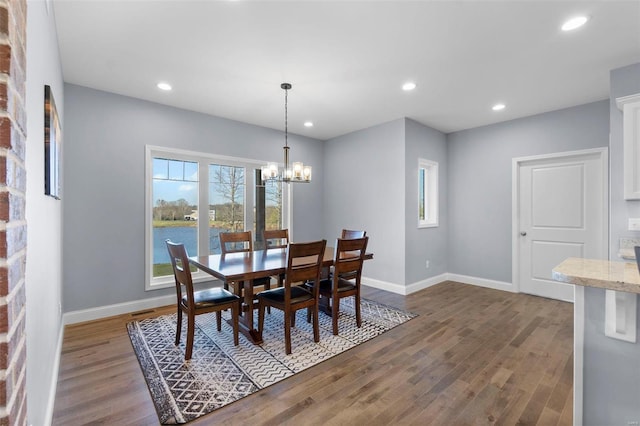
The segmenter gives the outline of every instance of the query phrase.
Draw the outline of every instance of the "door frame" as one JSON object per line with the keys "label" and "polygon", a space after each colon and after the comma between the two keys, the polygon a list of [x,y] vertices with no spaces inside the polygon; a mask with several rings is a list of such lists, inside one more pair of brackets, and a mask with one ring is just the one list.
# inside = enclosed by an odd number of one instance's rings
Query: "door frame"
{"label": "door frame", "polygon": [[[603,199],[602,226],[603,234],[601,240],[604,258],[609,260],[610,250],[608,241],[609,235],[609,170],[608,147],[598,148],[525,157],[513,158],[512,167],[512,281],[515,292],[520,292],[519,271],[519,248],[518,239],[520,227],[519,218],[520,192],[519,194],[520,183],[519,179],[520,167],[534,161],[549,159],[570,159],[574,157],[593,154],[599,154],[602,169],[603,189]],[[585,319],[584,315],[584,287],[574,285],[574,355],[573,378],[573,425],[582,425],[583,413],[583,384]]]}
{"label": "door frame", "polygon": [[553,160],[562,159],[571,160],[572,157],[576,157],[595,154],[599,156],[602,169],[603,189],[602,235],[600,240],[602,249],[603,256],[607,259],[609,258],[608,235],[609,237],[609,203],[608,201],[609,193],[608,147],[555,153],[524,157],[513,158],[512,163],[512,283],[514,292],[520,292],[519,268],[520,260],[519,240],[520,222],[520,214],[519,210],[520,202],[520,181],[519,176],[521,167],[530,163],[542,160]]}

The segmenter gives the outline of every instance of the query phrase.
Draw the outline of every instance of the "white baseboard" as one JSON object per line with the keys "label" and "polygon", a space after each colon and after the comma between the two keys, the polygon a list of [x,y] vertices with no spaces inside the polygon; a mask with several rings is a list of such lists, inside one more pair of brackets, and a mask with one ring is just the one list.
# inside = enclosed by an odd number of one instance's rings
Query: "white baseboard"
{"label": "white baseboard", "polygon": [[407,295],[432,286],[447,280],[448,274],[442,274],[437,276],[432,277],[407,285],[408,286],[383,281],[370,278],[362,277],[362,284],[371,287],[384,290],[403,295]]}
{"label": "white baseboard", "polygon": [[62,321],[60,324],[58,336],[54,353],[55,358],[52,361],[52,367],[49,379],[50,380],[49,395],[45,412],[45,416],[46,426],[50,426],[52,424],[57,386],[62,347],[64,335],[64,324]]}
{"label": "white baseboard", "polygon": [[447,280],[489,288],[499,290],[515,293],[516,292],[512,283],[493,280],[463,275],[447,273]]}
{"label": "white baseboard", "polygon": [[69,312],[63,314],[63,322],[65,325],[94,320],[122,314],[174,304],[176,303],[176,298],[175,294],[145,299],[104,306]]}
{"label": "white baseboard", "polygon": [[363,285],[383,290],[402,295],[406,295],[406,289],[404,285],[397,284],[365,277],[362,277],[361,281]]}
{"label": "white baseboard", "polygon": [[[489,288],[511,292],[515,292],[513,285],[509,283],[462,275],[447,273],[435,276],[407,285],[403,285],[379,280],[371,278],[362,277],[362,284],[371,287],[380,289],[402,295],[407,295],[432,286],[448,280]],[[65,325],[94,320],[122,314],[174,304],[175,302],[175,295],[168,295],[159,297],[144,299],[82,310],[68,312],[63,315],[63,324]]]}
{"label": "white baseboard", "polygon": [[424,289],[448,280],[448,275],[449,274],[445,273],[432,277],[410,284],[406,286],[406,294],[411,294]]}

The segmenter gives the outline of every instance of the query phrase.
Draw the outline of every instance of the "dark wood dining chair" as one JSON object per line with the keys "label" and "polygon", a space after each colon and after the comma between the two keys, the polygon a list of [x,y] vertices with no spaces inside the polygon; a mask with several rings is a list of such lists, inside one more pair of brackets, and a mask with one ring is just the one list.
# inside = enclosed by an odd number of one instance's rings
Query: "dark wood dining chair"
{"label": "dark wood dining chair", "polygon": [[186,251],[184,244],[176,243],[166,239],[166,243],[170,258],[175,280],[177,300],[177,324],[175,344],[180,344],[183,311],[187,316],[187,340],[185,354],[185,360],[191,359],[192,355],[195,327],[195,316],[201,314],[212,312],[216,312],[217,330],[221,331],[222,310],[231,309],[234,344],[239,345],[238,332],[238,317],[240,309],[240,298],[223,288],[211,288],[194,292],[191,272]]}
{"label": "dark wood dining chair", "polygon": [[[251,231],[243,231],[239,232],[220,232],[219,235],[221,251],[221,255],[232,253],[249,252],[253,252],[253,240]],[[264,278],[259,278],[251,281],[251,285],[255,287],[261,287],[266,290],[270,289],[271,277],[266,277]],[[233,283],[235,295],[243,296],[243,291],[242,286],[245,284],[242,282]],[[229,283],[225,283],[225,288],[228,288]]]}
{"label": "dark wood dining chair", "polygon": [[[341,239],[351,239],[364,238],[366,235],[366,231],[359,230],[355,230],[343,229],[341,235]],[[326,269],[323,273],[323,279],[331,279],[333,275],[333,268],[324,268]]]}
{"label": "dark wood dining chair", "polygon": [[220,232],[219,235],[221,252],[222,254],[242,252],[249,252],[253,251],[252,235],[251,231],[244,231],[240,232]]}
{"label": "dark wood dining chair", "polygon": [[285,275],[284,286],[258,293],[259,309],[258,329],[261,336],[263,329],[265,307],[270,306],[282,310],[284,319],[285,350],[286,354],[291,354],[291,326],[296,324],[294,317],[299,309],[307,308],[308,315],[313,314],[313,323],[314,341],[319,343],[318,301],[319,297],[318,285],[307,287],[296,284],[310,281],[320,283],[320,272],[327,240],[306,243],[289,243],[287,250],[287,265]]}
{"label": "dark wood dining chair", "polygon": [[341,238],[344,239],[353,239],[362,238],[366,236],[366,231],[357,230],[353,230],[343,229],[342,231]]}
{"label": "dark wood dining chair", "polygon": [[333,331],[334,336],[338,334],[339,305],[340,298],[355,296],[354,306],[355,305],[357,327],[361,327],[361,279],[362,269],[365,258],[368,241],[368,237],[354,239],[337,239],[334,254],[333,274],[331,278],[320,282],[319,289],[320,296],[330,300]]}
{"label": "dark wood dining chair", "polygon": [[265,249],[278,248],[285,248],[289,245],[289,240],[288,229],[279,229],[275,230],[263,230],[263,238],[265,245]]}
{"label": "dark wood dining chair", "polygon": [[[265,245],[265,249],[280,249],[287,248],[289,241],[288,229],[280,229],[276,230],[263,230],[263,238]],[[284,274],[279,274],[281,275],[276,276],[278,288],[282,286],[284,281]]]}

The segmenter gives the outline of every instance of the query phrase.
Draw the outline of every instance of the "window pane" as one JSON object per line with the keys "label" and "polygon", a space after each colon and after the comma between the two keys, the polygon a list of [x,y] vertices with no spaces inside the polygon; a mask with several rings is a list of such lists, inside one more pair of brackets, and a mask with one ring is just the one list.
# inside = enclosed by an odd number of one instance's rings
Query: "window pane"
{"label": "window pane", "polygon": [[217,164],[210,164],[209,169],[209,234],[210,242],[209,246],[211,254],[216,254],[220,252],[219,232],[235,232],[245,230],[244,219],[244,207],[245,187],[244,168]]}
{"label": "window pane", "polygon": [[419,220],[425,220],[425,191],[426,171],[424,168],[420,168],[419,171]]}
{"label": "window pane", "polygon": [[419,171],[418,175],[419,195],[419,214],[418,227],[438,227],[438,163],[436,162],[424,159],[419,159]]}
{"label": "window pane", "polygon": [[256,197],[254,209],[254,220],[253,229],[255,241],[255,249],[265,249],[262,234],[265,229],[268,230],[283,229],[282,208],[282,183],[273,181],[262,182],[261,177],[261,169],[256,169],[256,181],[264,186],[256,186]]}
{"label": "window pane", "polygon": [[282,210],[282,190],[283,183],[279,182],[275,182],[267,182],[265,188],[265,204],[266,230],[283,229]]}
{"label": "window pane", "polygon": [[[153,165],[153,277],[162,276],[173,274],[171,267],[165,243],[166,239],[185,244],[186,251],[191,255],[197,254],[197,223],[198,217],[197,206],[198,202],[197,163],[182,161],[153,158]],[[184,179],[184,173],[187,169],[196,171],[189,179]]]}
{"label": "window pane", "polygon": [[153,158],[153,177],[160,179],[168,179],[168,160],[160,158]]}

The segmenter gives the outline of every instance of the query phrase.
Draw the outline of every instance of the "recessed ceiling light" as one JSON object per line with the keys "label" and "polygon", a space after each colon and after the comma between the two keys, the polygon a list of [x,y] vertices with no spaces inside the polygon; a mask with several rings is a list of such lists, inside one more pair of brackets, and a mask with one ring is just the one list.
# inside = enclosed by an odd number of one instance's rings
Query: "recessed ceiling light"
{"label": "recessed ceiling light", "polygon": [[168,91],[172,90],[172,86],[171,85],[167,83],[161,82],[162,83],[158,83],[157,86],[158,88],[164,91]]}
{"label": "recessed ceiling light", "polygon": [[307,122],[304,122],[304,126],[307,127],[313,127],[314,123],[313,125],[313,122],[309,121],[305,121]]}
{"label": "recessed ceiling light", "polygon": [[492,108],[492,110],[497,111],[499,111],[505,109],[506,105],[501,103],[497,103],[499,104],[495,104]]}
{"label": "recessed ceiling light", "polygon": [[415,89],[416,88],[416,84],[413,82],[408,82],[404,84],[403,83],[402,89],[405,91],[410,91]]}
{"label": "recessed ceiling light", "polygon": [[577,16],[565,21],[561,28],[564,31],[570,31],[578,28],[584,25],[589,19],[589,17],[585,16]]}

